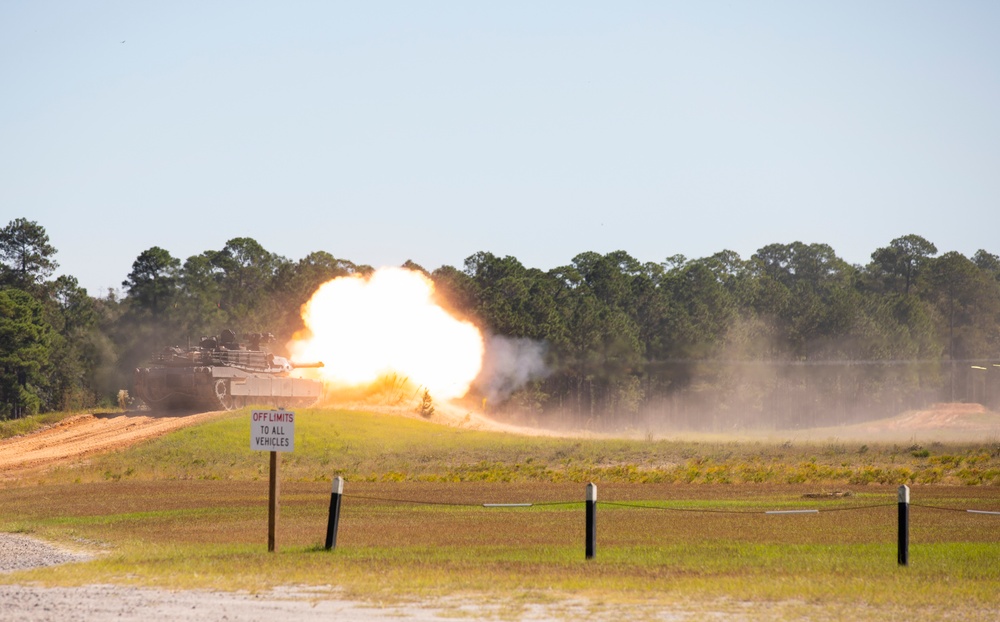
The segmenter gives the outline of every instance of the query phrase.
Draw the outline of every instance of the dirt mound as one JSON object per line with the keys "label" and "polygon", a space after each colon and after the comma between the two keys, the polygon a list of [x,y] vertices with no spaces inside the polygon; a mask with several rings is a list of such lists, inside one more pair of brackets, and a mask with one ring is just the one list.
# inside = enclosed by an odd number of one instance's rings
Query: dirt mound
{"label": "dirt mound", "polygon": [[895,417],[839,428],[829,428],[818,431],[831,436],[869,441],[897,442],[913,440],[951,442],[986,442],[1000,440],[1000,413],[990,411],[981,404],[969,403],[936,403],[924,409],[905,412]]}
{"label": "dirt mound", "polygon": [[977,404],[953,403],[941,403],[932,405],[929,409],[908,412],[881,423],[881,429],[888,430],[904,429],[909,430],[930,430],[934,429],[973,430],[981,427],[990,413],[983,405]]}
{"label": "dirt mound", "polygon": [[199,423],[225,414],[223,411],[188,415],[159,415],[147,413],[112,414],[87,414],[73,416],[39,432],[0,441],[0,480],[18,477],[24,473],[80,459],[94,454],[117,450],[151,438],[157,437],[179,428]]}

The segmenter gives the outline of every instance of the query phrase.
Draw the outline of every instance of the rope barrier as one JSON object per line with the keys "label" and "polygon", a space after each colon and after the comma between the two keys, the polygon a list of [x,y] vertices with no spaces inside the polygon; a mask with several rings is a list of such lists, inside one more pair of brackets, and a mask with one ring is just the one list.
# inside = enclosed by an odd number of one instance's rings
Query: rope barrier
{"label": "rope barrier", "polygon": [[608,506],[655,510],[682,512],[700,512],[709,513],[732,514],[745,514],[758,513],[749,511],[726,510],[687,508],[678,508],[658,506],[642,505],[629,503],[602,501],[600,505]]}
{"label": "rope barrier", "polygon": [[548,507],[564,505],[578,505],[585,502],[579,501],[560,501],[558,502],[545,502],[523,503],[483,503],[481,507],[490,508],[505,508],[528,507]]}
{"label": "rope barrier", "polygon": [[939,506],[935,506],[926,504],[920,504],[911,502],[910,505],[914,507],[919,507],[927,509],[931,509],[945,511],[960,512],[964,513],[966,511],[958,508],[952,508]]}
{"label": "rope barrier", "polygon": [[543,502],[533,504],[537,507],[553,506],[566,505],[577,505],[584,504],[586,501],[557,501],[555,502]]}
{"label": "rope barrier", "polygon": [[481,507],[483,504],[475,503],[460,503],[422,500],[402,499],[387,498],[345,494],[342,496],[351,498],[395,503],[403,503],[419,505],[452,506],[450,507]]}
{"label": "rope barrier", "polygon": [[375,501],[421,505],[430,505],[460,507],[508,508],[525,507],[542,507],[564,505],[573,505],[582,504],[584,501],[565,501],[530,503],[465,503],[394,498],[377,497],[362,495],[357,495],[345,494],[342,496],[351,498]]}
{"label": "rope barrier", "polygon": [[[727,514],[801,514],[827,512],[859,510],[892,506],[896,504],[889,503],[833,508],[811,509],[773,510],[732,510],[701,508],[684,508],[657,506],[623,502],[602,501],[600,505],[626,508],[684,512]],[[451,502],[380,497],[343,494],[344,497],[381,502],[452,507],[479,507],[491,509],[508,508],[544,507],[579,505],[582,501],[525,502],[513,503],[493,503]],[[983,511],[974,511],[978,513],[991,513]],[[934,508],[938,509],[951,509],[949,508]]]}
{"label": "rope barrier", "polygon": [[682,508],[646,505],[604,501],[602,505],[640,509],[645,509],[684,512],[692,512],[747,515],[752,514],[799,514],[857,510],[895,506],[893,503],[887,503],[835,508],[811,509],[781,510],[728,510],[697,508]]}
{"label": "rope barrier", "polygon": [[[737,515],[761,514],[766,515],[796,515],[865,510],[897,506],[897,561],[900,566],[908,566],[909,550],[909,509],[911,505],[928,509],[984,515],[1000,516],[1000,511],[955,508],[923,504],[910,504],[910,487],[903,485],[898,488],[897,503],[886,502],[842,507],[740,510],[687,507],[673,507],[643,503],[603,501],[604,506],[633,509]],[[479,507],[488,509],[523,508],[579,505],[581,501],[519,502],[488,502],[478,503],[423,500],[360,495],[343,495],[343,479],[338,477],[334,479],[331,495],[330,510],[325,548],[329,551],[335,547],[339,520],[341,496],[348,496],[355,499],[390,503],[470,508]],[[590,482],[587,486],[586,502],[585,559],[594,559],[597,547],[597,486]]]}
{"label": "rope barrier", "polygon": [[911,506],[944,511],[979,514],[994,515],[1000,515],[1000,511],[993,511],[969,509],[953,508],[923,504],[914,503],[910,503]]}
{"label": "rope barrier", "polygon": [[894,507],[898,504],[890,502],[891,503],[883,503],[857,506],[826,508],[821,511],[825,512],[831,512],[846,511],[879,508],[890,507]]}
{"label": "rope barrier", "polygon": [[[624,502],[602,501],[600,505],[634,509],[703,513],[750,515],[755,514],[777,515],[808,514],[875,509],[895,506],[895,503],[882,503],[856,506],[807,509],[761,510],[729,510],[723,509],[671,507]],[[452,502],[380,497],[344,494],[343,496],[362,500],[419,505],[427,505],[451,507],[479,507],[491,509],[510,508],[545,507],[576,505],[584,503],[583,501],[523,502],[509,503],[494,503]],[[1000,515],[1000,511],[966,509],[911,503],[915,507],[945,511],[986,515]]]}

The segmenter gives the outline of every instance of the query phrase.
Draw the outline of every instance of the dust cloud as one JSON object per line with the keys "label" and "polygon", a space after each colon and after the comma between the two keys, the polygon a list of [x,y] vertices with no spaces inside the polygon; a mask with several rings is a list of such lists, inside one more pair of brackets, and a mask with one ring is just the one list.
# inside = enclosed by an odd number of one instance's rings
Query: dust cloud
{"label": "dust cloud", "polygon": [[546,343],[525,338],[511,338],[494,335],[487,336],[482,370],[475,383],[476,389],[491,403],[497,403],[507,399],[510,395],[530,382],[543,379],[549,375],[550,370],[545,360],[547,348]]}

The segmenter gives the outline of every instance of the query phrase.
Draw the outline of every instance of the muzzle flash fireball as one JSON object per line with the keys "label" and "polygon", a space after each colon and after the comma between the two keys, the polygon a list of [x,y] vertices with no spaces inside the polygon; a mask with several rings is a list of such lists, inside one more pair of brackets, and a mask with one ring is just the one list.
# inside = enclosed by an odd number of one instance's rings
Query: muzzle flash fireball
{"label": "muzzle flash fireball", "polygon": [[463,397],[481,370],[484,352],[484,342],[481,332],[472,324],[455,318],[433,301],[434,283],[421,273],[400,268],[381,268],[367,278],[356,276],[335,278],[321,286],[303,308],[304,333],[287,345],[292,357],[298,360],[322,360],[326,364],[316,374],[333,389],[367,387],[382,377],[395,374],[428,391],[436,400]]}

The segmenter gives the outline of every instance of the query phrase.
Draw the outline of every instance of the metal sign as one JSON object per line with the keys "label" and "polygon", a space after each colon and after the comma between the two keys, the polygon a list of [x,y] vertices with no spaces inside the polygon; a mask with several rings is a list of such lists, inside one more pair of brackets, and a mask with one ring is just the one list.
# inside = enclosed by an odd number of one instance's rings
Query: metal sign
{"label": "metal sign", "polygon": [[294,450],[294,422],[295,416],[294,412],[280,410],[260,411],[256,410],[252,412],[251,425],[251,449],[256,450],[278,452],[290,452]]}

